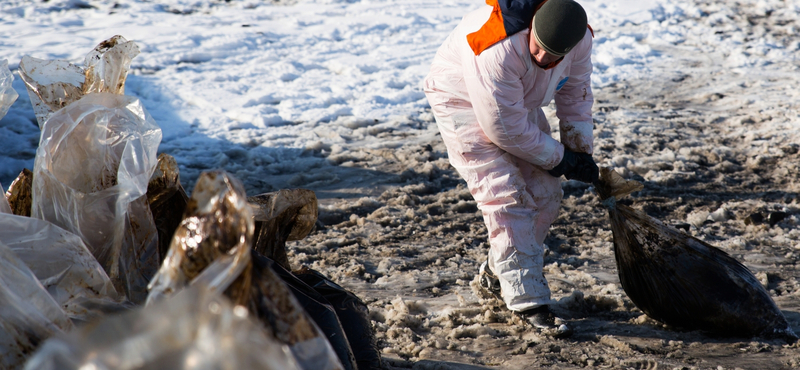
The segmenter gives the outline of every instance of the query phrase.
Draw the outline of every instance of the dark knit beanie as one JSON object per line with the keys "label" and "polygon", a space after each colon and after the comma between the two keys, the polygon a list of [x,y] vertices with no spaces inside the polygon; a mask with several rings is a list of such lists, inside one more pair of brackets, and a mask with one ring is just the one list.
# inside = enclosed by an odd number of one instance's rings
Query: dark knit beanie
{"label": "dark knit beanie", "polygon": [[585,12],[581,5],[572,0],[547,0],[535,14],[533,20],[533,33],[537,42],[546,52],[558,56],[562,56],[566,54],[584,37],[587,27],[587,17]]}

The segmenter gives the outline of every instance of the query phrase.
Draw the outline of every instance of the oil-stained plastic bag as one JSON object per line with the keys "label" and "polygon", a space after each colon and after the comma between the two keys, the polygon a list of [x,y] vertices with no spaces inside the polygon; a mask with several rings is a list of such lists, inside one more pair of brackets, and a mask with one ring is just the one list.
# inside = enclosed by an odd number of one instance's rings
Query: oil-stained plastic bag
{"label": "oil-stained plastic bag", "polygon": [[245,304],[249,295],[250,252],[249,247],[253,231],[252,215],[244,197],[244,189],[239,181],[223,171],[210,171],[201,173],[186,207],[184,216],[171,241],[170,248],[158,272],[153,278],[149,286],[148,305],[165,296],[171,295],[187,286],[205,270],[207,279],[204,283],[206,287],[221,293],[230,287],[236,298],[231,298],[235,304]]}
{"label": "oil-stained plastic bag", "polygon": [[4,117],[13,103],[15,102],[18,97],[18,93],[14,90],[12,85],[14,77],[8,67],[8,63],[5,59],[0,62],[0,120]]}
{"label": "oil-stained plastic bag", "polygon": [[21,60],[19,67],[19,73],[26,86],[40,130],[51,115],[56,111],[80,99],[83,95],[82,87],[85,77],[83,70],[79,67],[63,60],[48,61],[24,55]]}
{"label": "oil-stained plastic bag", "polygon": [[161,267],[149,287],[148,306],[190,285],[197,286],[224,295],[236,303],[245,306],[257,317],[272,336],[282,343],[287,344],[303,369],[323,370],[343,368],[331,346],[279,277],[271,269],[253,265],[250,253],[254,227],[253,215],[246,200],[243,187],[239,181],[223,171],[203,172],[198,179],[187,206],[184,218],[173,236],[169,251]]}
{"label": "oil-stained plastic bag", "polygon": [[28,266],[47,291],[72,320],[88,321],[104,314],[122,309],[126,307],[107,275],[79,237],[46,221],[28,217],[7,214],[0,216],[0,240],[19,258]]}
{"label": "oil-stained plastic bag", "polygon": [[156,166],[156,152],[162,136],[161,131],[138,99],[122,95],[124,79],[130,61],[138,52],[138,47],[116,35],[97,46],[86,58],[86,76],[84,82],[75,76],[75,68],[68,66],[52,66],[53,62],[32,68],[27,62],[21,72],[31,95],[41,98],[40,113],[64,106],[48,116],[42,126],[42,134],[35,160],[32,217],[44,219],[80,236],[103,267],[119,292],[123,292],[133,304],[143,302],[147,294],[146,285],[158,268],[157,232],[145,196],[148,182]]}
{"label": "oil-stained plastic bag", "polygon": [[253,213],[255,221],[255,236],[253,248],[256,252],[277,262],[286,269],[291,271],[291,267],[286,254],[285,242],[293,240],[300,240],[307,236],[313,229],[318,217],[318,202],[314,191],[303,189],[283,189],[279,191],[252,196],[247,199]]}
{"label": "oil-stained plastic bag", "polygon": [[627,206],[617,203],[615,198],[642,188],[637,182],[624,180],[615,172],[603,167],[597,190],[608,210],[613,234],[615,256],[622,287],[636,306],[653,319],[673,326],[691,329],[698,329],[724,335],[745,336],[759,336],[769,338],[781,338],[792,342],[798,339],[783,315],[762,285],[747,268],[723,251]]}
{"label": "oil-stained plastic bag", "polygon": [[[28,356],[34,352],[45,339],[62,330],[67,331],[72,329],[72,323],[23,261],[16,256],[7,246],[0,242],[0,369],[14,369],[20,367]],[[0,214],[0,218],[9,217],[18,217],[8,214]]]}
{"label": "oil-stained plastic bag", "polygon": [[83,84],[83,94],[102,92],[106,92],[124,96],[124,86],[131,63],[132,59],[139,54],[139,48],[133,41],[129,41],[119,35],[117,35],[101,43],[85,57],[84,63],[85,74],[86,78]]}
{"label": "oil-stained plastic bag", "polygon": [[32,217],[44,219],[80,236],[111,278],[118,291],[124,292],[133,303],[142,303],[146,297],[146,286],[158,267],[157,234],[145,195],[148,181],[156,165],[156,151],[161,139],[161,131],[137,99],[108,93],[97,93],[88,95],[52,115],[44,125],[40,144],[36,155],[34,172]]}
{"label": "oil-stained plastic bag", "polygon": [[158,244],[159,256],[163,259],[167,254],[173,236],[181,221],[188,202],[188,197],[180,182],[179,170],[177,163],[173,157],[165,153],[161,153],[158,157],[156,169],[151,178],[148,185],[147,196],[149,205],[158,233]]}
{"label": "oil-stained plastic bag", "polygon": [[124,95],[124,84],[130,67],[131,61],[139,52],[138,46],[133,41],[127,41],[124,37],[117,35],[101,43],[84,58],[85,69],[63,60],[54,60],[50,61],[24,56],[20,63],[20,76],[26,85],[40,129],[53,113],[80,99],[86,94],[104,92],[119,95]]}
{"label": "oil-stained plastic bag", "polygon": [[5,194],[12,214],[29,217],[31,216],[32,198],[32,193],[33,173],[27,168],[22,170],[20,174],[11,184]]}
{"label": "oil-stained plastic bag", "polygon": [[76,329],[67,334],[60,334],[48,340],[27,362],[25,370],[87,369],[106,370],[117,369],[180,369],[193,370],[242,369],[297,370],[301,369],[294,360],[286,345],[279,343],[269,336],[244,307],[234,305],[223,296],[196,287],[186,289],[172,297],[121,315],[106,318],[99,322]]}

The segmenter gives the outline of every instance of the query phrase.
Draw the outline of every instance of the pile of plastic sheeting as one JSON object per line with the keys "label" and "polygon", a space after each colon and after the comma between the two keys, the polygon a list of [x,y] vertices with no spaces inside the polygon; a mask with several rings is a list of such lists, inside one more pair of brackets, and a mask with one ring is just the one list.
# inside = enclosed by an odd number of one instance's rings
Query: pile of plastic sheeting
{"label": "pile of plastic sheeting", "polygon": [[680,231],[628,206],[615,202],[618,198],[642,189],[642,184],[635,181],[623,179],[618,173],[603,167],[600,180],[596,187],[603,203],[608,209],[613,236],[614,250],[619,276],[623,289],[635,305],[651,318],[671,326],[711,332],[720,335],[773,338],[794,342],[798,339],[780,310],[756,277],[744,266],[726,253],[690,235]]}
{"label": "pile of plastic sheeting", "polygon": [[[25,169],[0,198],[0,340],[0,369],[168,369],[365,369],[382,367],[366,305],[356,296],[307,266],[293,271],[285,250],[287,240],[300,240],[313,230],[318,214],[317,198],[311,190],[289,189],[247,197],[240,181],[222,170],[202,173],[190,195],[181,186],[177,163],[169,154],[156,155],[162,132],[138,99],[124,95],[124,85],[131,59],[139,53],[136,44],[116,35],[87,54],[83,68],[64,61],[46,61],[24,56],[19,72],[28,90],[42,135],[32,171]],[[4,60],[0,67],[0,118],[17,97],[10,83],[14,79]]]}

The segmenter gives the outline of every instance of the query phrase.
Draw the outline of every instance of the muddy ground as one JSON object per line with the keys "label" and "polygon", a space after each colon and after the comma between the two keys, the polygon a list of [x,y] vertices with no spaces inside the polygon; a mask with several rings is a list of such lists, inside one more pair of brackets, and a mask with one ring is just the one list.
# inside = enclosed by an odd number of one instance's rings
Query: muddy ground
{"label": "muddy ground", "polygon": [[[436,135],[430,114],[425,113],[407,123],[420,126],[420,143],[391,150],[355,150],[329,157],[332,166],[326,170],[340,178],[334,185],[315,186],[322,206],[317,229],[305,239],[289,244],[290,262],[312,266],[358,294],[368,303],[386,365],[391,369],[578,368],[651,369],[800,369],[800,346],[756,338],[725,338],[701,332],[667,327],[644,316],[624,293],[618,279],[608,218],[592,188],[577,182],[564,182],[563,208],[546,241],[545,269],[556,303],[554,310],[573,325],[576,334],[566,340],[541,337],[510,314],[501,303],[477,290],[475,275],[488,250],[485,225],[464,183],[448,163],[444,146]],[[800,227],[800,140],[797,95],[799,58],[745,69],[728,67],[729,52],[714,49],[711,41],[704,45],[652,43],[655,51],[672,56],[653,66],[640,78],[595,88],[596,161],[644,184],[644,190],[631,195],[627,203],[722,249],[743,263],[762,281],[796,332],[800,332]],[[753,45],[764,39],[798,48],[791,36],[800,24],[793,12],[762,13],[733,3],[730,27],[714,28]],[[685,20],[702,26],[717,5],[700,1],[698,16]]]}

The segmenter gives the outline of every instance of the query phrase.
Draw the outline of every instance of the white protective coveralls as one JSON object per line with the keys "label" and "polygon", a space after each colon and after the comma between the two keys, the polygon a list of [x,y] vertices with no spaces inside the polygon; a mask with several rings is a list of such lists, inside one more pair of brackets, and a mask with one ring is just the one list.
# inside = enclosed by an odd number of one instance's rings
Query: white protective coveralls
{"label": "white protective coveralls", "polygon": [[[450,162],[464,179],[482,214],[488,230],[490,246],[488,264],[500,281],[504,302],[511,311],[521,311],[551,303],[550,290],[543,274],[543,250],[544,240],[551,224],[557,217],[563,194],[559,179],[546,172],[561,161],[565,145],[573,151],[592,154],[593,140],[591,111],[593,100],[590,84],[592,34],[588,28],[584,37],[556,66],[545,69],[534,64],[529,47],[529,29],[516,33],[489,47],[476,56],[467,41],[466,35],[478,30],[488,19],[493,7],[488,5],[467,14],[438,50],[423,86],[448,152]],[[561,143],[550,136],[550,126],[541,107],[547,106],[553,98],[555,102],[561,135]]]}

